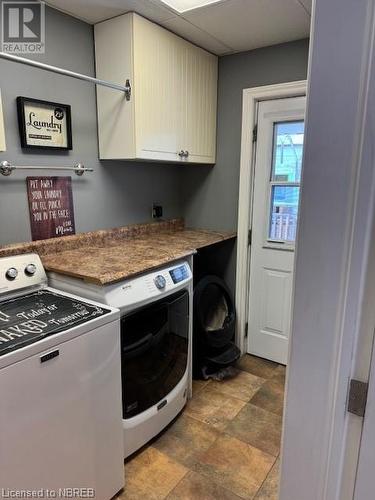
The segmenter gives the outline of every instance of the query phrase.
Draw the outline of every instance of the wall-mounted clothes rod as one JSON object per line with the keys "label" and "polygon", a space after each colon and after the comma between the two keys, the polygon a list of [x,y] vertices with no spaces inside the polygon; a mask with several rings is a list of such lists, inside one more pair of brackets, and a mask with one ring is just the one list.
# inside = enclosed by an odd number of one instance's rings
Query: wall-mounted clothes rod
{"label": "wall-mounted clothes rod", "polygon": [[46,166],[16,166],[11,164],[7,161],[2,161],[0,164],[0,173],[4,176],[10,176],[14,170],[36,170],[34,169],[41,170],[57,170],[74,171],[78,176],[82,176],[86,172],[94,172],[93,168],[89,168],[85,167],[81,162],[73,166],[56,166],[52,167]]}
{"label": "wall-mounted clothes rod", "polygon": [[59,74],[89,82],[116,90],[124,92],[126,100],[130,100],[131,94],[131,88],[130,81],[127,79],[125,85],[122,85],[111,82],[75,72],[61,68],[36,61],[0,51],[0,58],[34,67]]}

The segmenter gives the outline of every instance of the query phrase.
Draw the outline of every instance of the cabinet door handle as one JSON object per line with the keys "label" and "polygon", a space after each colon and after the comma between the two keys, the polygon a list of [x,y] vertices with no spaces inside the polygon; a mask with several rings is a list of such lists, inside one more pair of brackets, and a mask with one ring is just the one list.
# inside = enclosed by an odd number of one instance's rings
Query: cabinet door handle
{"label": "cabinet door handle", "polygon": [[186,150],[184,153],[184,157],[187,158],[189,155],[189,151]]}
{"label": "cabinet door handle", "polygon": [[180,158],[184,158],[185,157],[185,153],[182,149],[178,154],[178,155]]}

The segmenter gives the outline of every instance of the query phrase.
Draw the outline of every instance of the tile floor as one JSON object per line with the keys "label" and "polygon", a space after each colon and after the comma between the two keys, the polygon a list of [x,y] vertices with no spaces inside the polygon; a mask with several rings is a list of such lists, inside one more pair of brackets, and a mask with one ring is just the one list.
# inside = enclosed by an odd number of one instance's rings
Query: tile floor
{"label": "tile floor", "polygon": [[238,364],[238,375],[232,379],[221,382],[209,381],[194,381],[192,399],[179,417],[163,433],[125,462],[126,487],[117,500],[238,500],[242,499],[265,500],[277,500],[280,443],[285,375],[285,367],[246,354]]}

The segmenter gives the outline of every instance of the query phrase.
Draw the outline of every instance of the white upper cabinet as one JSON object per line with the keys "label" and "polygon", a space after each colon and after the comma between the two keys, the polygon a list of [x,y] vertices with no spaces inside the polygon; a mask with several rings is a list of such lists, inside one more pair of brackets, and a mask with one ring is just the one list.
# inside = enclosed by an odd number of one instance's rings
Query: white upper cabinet
{"label": "white upper cabinet", "polygon": [[131,98],[127,100],[124,94],[104,87],[97,87],[98,120],[100,159],[139,159],[188,163],[215,163],[216,141],[217,71],[217,57],[199,48],[155,24],[134,13],[129,13],[95,25],[96,69],[97,77],[124,85],[128,79],[131,87]]}

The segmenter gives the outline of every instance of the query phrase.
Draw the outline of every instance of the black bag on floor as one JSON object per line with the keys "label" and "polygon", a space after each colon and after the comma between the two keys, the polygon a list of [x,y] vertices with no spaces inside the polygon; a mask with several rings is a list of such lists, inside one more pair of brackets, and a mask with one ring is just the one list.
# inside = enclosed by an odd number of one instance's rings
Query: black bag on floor
{"label": "black bag on floor", "polygon": [[194,292],[193,357],[193,374],[195,378],[202,378],[202,370],[205,374],[215,372],[234,363],[240,357],[240,351],[233,341],[235,333],[235,309],[231,294],[225,282],[220,278],[213,275],[209,275],[200,280],[196,286]]}

